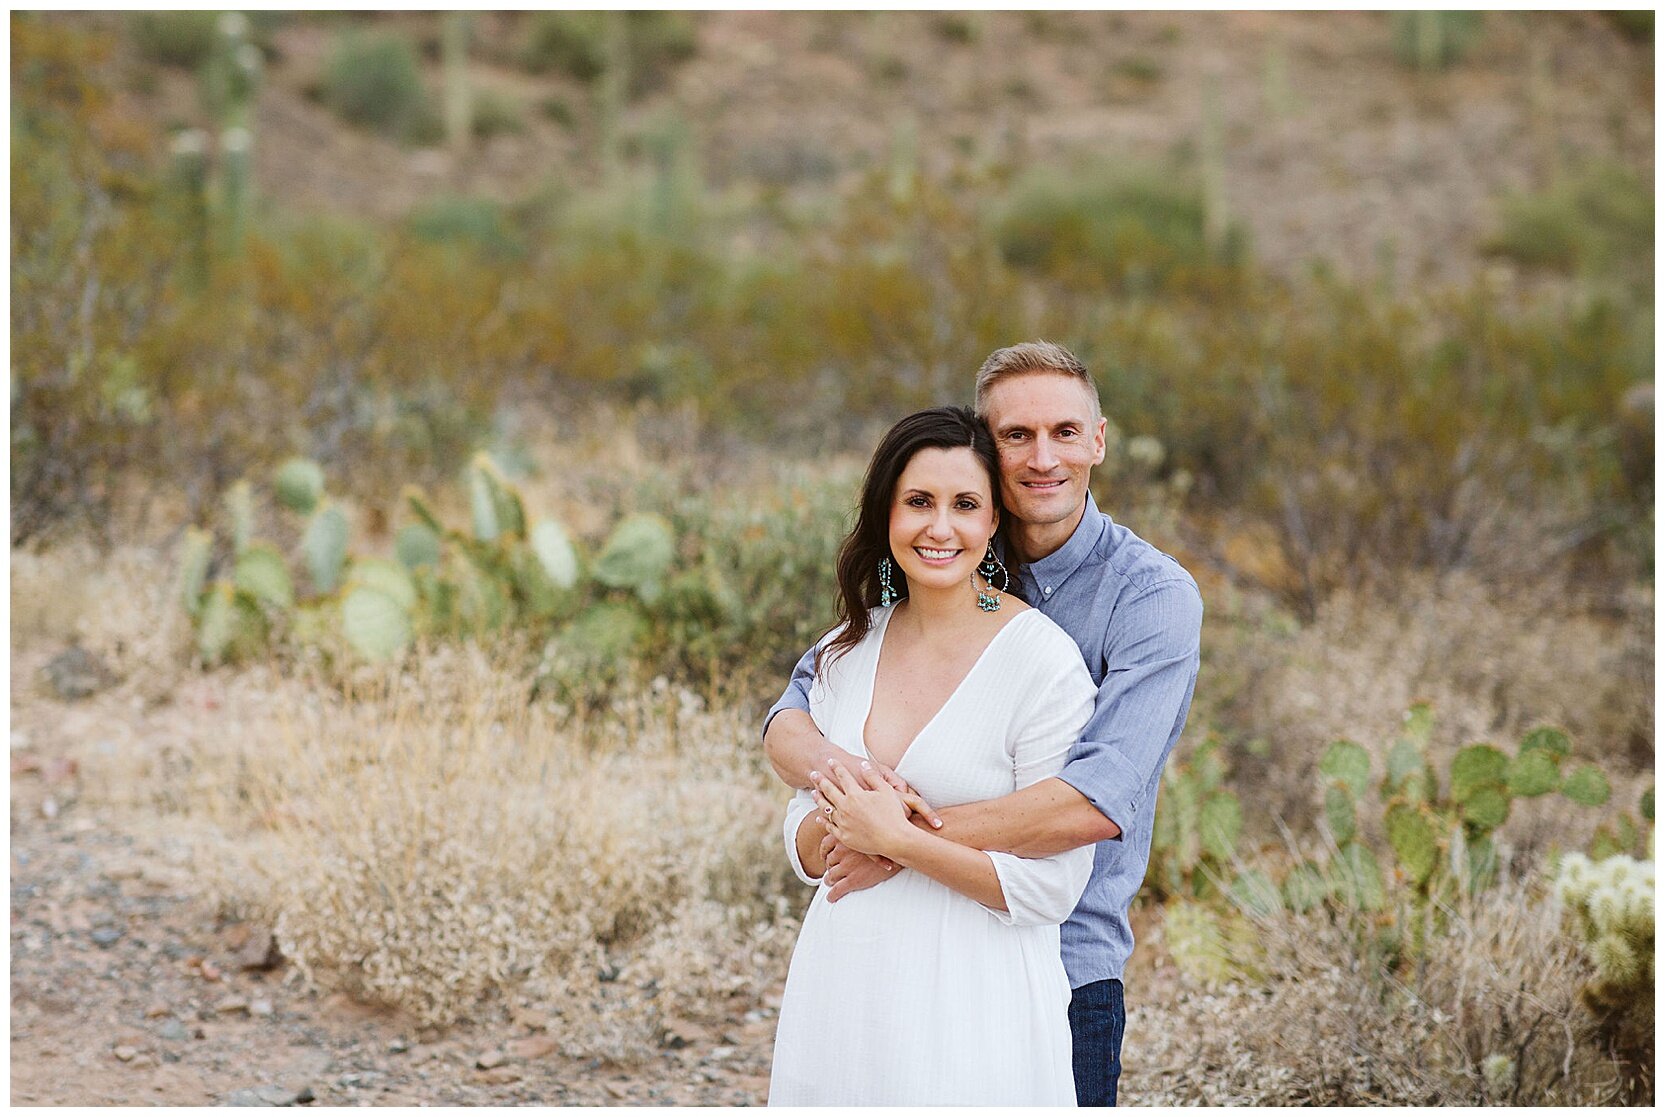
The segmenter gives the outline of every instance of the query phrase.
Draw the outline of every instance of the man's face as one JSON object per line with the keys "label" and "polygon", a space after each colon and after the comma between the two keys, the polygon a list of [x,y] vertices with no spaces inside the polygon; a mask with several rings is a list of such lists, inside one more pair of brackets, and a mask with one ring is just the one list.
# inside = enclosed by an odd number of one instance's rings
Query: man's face
{"label": "man's face", "polygon": [[1072,375],[1054,372],[1036,372],[1009,376],[994,383],[985,394],[986,418],[999,450],[1003,499],[1009,513],[1025,524],[1036,527],[1061,523],[1078,514],[1084,505],[1091,468],[1105,457],[1105,419],[1097,418],[1090,390]]}

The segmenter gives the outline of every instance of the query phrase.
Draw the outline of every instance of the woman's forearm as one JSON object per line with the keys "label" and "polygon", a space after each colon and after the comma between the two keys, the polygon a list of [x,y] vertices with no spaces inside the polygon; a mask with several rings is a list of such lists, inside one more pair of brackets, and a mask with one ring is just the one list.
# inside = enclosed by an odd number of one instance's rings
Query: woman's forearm
{"label": "woman's forearm", "polygon": [[808,814],[800,824],[795,836],[796,851],[805,875],[818,879],[825,875],[826,865],[821,852],[821,845],[826,833],[823,816],[818,811]]}
{"label": "woman's forearm", "polygon": [[981,851],[957,844],[929,831],[910,827],[911,834],[885,853],[900,865],[913,869],[990,908],[1002,911],[1009,910],[992,858]]}

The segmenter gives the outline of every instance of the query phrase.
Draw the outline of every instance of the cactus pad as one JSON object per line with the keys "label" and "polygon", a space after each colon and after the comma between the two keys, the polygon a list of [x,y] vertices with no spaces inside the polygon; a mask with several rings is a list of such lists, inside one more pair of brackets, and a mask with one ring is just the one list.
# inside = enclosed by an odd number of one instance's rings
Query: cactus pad
{"label": "cactus pad", "polygon": [[578,664],[597,666],[615,666],[631,657],[648,633],[649,625],[646,617],[635,606],[613,602],[607,602],[592,607],[563,629],[557,638],[562,654]]}
{"label": "cactus pad", "polygon": [[274,490],[278,501],[285,507],[304,515],[311,513],[323,496],[325,480],[322,468],[317,463],[305,458],[295,457],[287,460],[279,466],[274,475]]}
{"label": "cactus pad", "polygon": [[566,533],[558,522],[545,520],[537,524],[530,533],[530,543],[534,554],[551,582],[562,590],[570,589],[576,584],[579,572],[577,555]]}
{"label": "cactus pad", "polygon": [[611,534],[595,564],[593,572],[597,581],[609,587],[634,590],[643,602],[651,605],[658,598],[662,582],[675,556],[675,536],[670,524],[660,517],[648,513],[628,517]]}
{"label": "cactus pad", "polygon": [[1593,765],[1585,764],[1570,773],[1562,784],[1561,792],[1567,799],[1585,806],[1599,806],[1607,802],[1610,795],[1610,787],[1604,774]]}
{"label": "cactus pad", "polygon": [[211,665],[246,657],[255,653],[265,642],[265,620],[259,609],[247,595],[239,593],[228,582],[220,581],[210,588],[206,597],[198,635],[198,649],[204,661]]}
{"label": "cactus pad", "polygon": [[1482,788],[1495,788],[1504,785],[1507,779],[1508,759],[1501,751],[1488,744],[1474,744],[1461,749],[1451,762],[1451,799],[1462,804]]}
{"label": "cactus pad", "polygon": [[1327,749],[1320,763],[1320,771],[1326,776],[1347,786],[1355,799],[1363,796],[1368,788],[1370,765],[1369,755],[1363,747],[1352,741],[1338,740]]}
{"label": "cactus pad", "polygon": [[437,535],[444,535],[445,529],[432,510],[423,491],[417,486],[407,486],[401,491],[408,506],[417,519]]}
{"label": "cactus pad", "polygon": [[1338,845],[1348,843],[1355,837],[1357,830],[1356,804],[1353,797],[1343,786],[1333,785],[1326,790],[1325,799],[1325,815],[1333,838]]}
{"label": "cactus pad", "polygon": [[1431,789],[1424,787],[1426,763],[1422,750],[1409,740],[1401,738],[1391,747],[1387,756],[1384,792],[1389,797],[1398,795],[1413,801],[1425,801],[1429,796]]}
{"label": "cactus pad", "polygon": [[234,575],[235,587],[263,605],[287,611],[294,603],[294,593],[290,576],[281,554],[269,544],[260,543],[250,545],[238,554]]}
{"label": "cactus pad", "polygon": [[493,542],[503,534],[515,539],[524,538],[526,525],[523,502],[513,486],[505,480],[490,456],[483,452],[475,455],[467,472],[474,537],[481,542]]}
{"label": "cactus pad", "polygon": [[1235,854],[1237,840],[1242,828],[1242,812],[1237,797],[1230,792],[1216,791],[1207,798],[1202,805],[1199,821],[1199,835],[1204,849],[1217,861],[1229,862]]}
{"label": "cactus pad", "polygon": [[1508,766],[1507,787],[1510,794],[1517,797],[1536,797],[1555,791],[1560,785],[1559,754],[1540,748],[1526,749],[1523,745],[1523,750]]}
{"label": "cactus pad", "polygon": [[240,555],[249,544],[254,532],[254,506],[252,489],[248,481],[239,479],[229,487],[223,498],[232,540],[234,553]]}
{"label": "cactus pad", "polygon": [[1291,911],[1298,913],[1304,912],[1322,903],[1329,891],[1325,877],[1317,865],[1310,861],[1305,861],[1291,870],[1285,878],[1282,887],[1283,901]]}
{"label": "cactus pad", "polygon": [[1487,785],[1473,790],[1461,805],[1462,820],[1475,831],[1485,832],[1494,830],[1505,822],[1510,812],[1511,799],[1507,790],[1502,785]]}
{"label": "cactus pad", "polygon": [[203,591],[211,558],[213,539],[208,531],[195,527],[186,528],[181,546],[179,586],[180,597],[186,609],[194,619],[200,616],[204,605]]}
{"label": "cactus pad", "polygon": [[418,600],[416,588],[409,574],[402,565],[385,559],[371,558],[355,560],[349,571],[348,582],[352,587],[364,586],[378,590],[386,595],[408,613],[416,607]]}
{"label": "cactus pad", "polygon": [[348,525],[346,517],[340,507],[326,501],[320,505],[309,519],[301,544],[314,588],[320,594],[330,594],[337,588],[346,556],[348,537]]}
{"label": "cactus pad", "polygon": [[1350,842],[1341,847],[1341,855],[1332,862],[1331,871],[1332,894],[1339,903],[1356,910],[1369,911],[1380,910],[1385,900],[1385,890],[1381,870],[1373,853],[1359,842]]}
{"label": "cactus pad", "polygon": [[1283,901],[1278,888],[1266,874],[1259,870],[1248,870],[1237,877],[1230,887],[1229,894],[1240,907],[1254,915],[1265,916],[1273,915],[1283,910]]}
{"label": "cactus pad", "polygon": [[1543,751],[1557,758],[1564,758],[1571,754],[1571,742],[1566,732],[1556,726],[1540,726],[1527,733],[1520,743],[1520,753],[1524,755],[1529,751]]}
{"label": "cactus pad", "polygon": [[423,522],[406,524],[397,534],[395,542],[395,552],[400,562],[407,568],[412,570],[422,566],[437,567],[441,556],[441,537]]}
{"label": "cactus pad", "polygon": [[1385,828],[1397,862],[1411,881],[1418,885],[1426,884],[1438,863],[1439,852],[1436,832],[1433,824],[1425,813],[1412,806],[1400,803],[1389,808],[1385,818]]}
{"label": "cactus pad", "polygon": [[341,612],[342,633],[349,645],[364,658],[374,661],[382,661],[394,657],[408,644],[411,637],[411,625],[405,609],[381,589],[359,584],[345,597]]}

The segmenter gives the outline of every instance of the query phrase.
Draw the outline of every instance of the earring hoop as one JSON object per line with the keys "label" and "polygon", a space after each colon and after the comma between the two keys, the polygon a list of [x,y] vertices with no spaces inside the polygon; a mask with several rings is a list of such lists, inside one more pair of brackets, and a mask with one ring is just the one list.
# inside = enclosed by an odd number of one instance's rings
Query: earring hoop
{"label": "earring hoop", "polygon": [[892,583],[892,562],[888,555],[880,560],[878,568],[881,591],[880,605],[887,607],[895,603],[897,599],[897,594]]}
{"label": "earring hoop", "polygon": [[[990,543],[984,557],[970,577],[971,585],[977,592],[977,606],[983,611],[992,613],[998,611],[1002,605],[1001,594],[1009,589],[1009,571],[995,554]],[[984,587],[978,588],[976,580],[979,574],[983,577]],[[1000,585],[997,590],[993,582],[997,576],[1000,580]]]}

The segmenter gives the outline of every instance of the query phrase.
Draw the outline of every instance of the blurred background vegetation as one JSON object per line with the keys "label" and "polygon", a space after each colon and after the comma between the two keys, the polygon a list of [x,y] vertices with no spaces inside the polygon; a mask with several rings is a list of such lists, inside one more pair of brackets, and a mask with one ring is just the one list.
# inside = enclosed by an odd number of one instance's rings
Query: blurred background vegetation
{"label": "blurred background vegetation", "polygon": [[[1261,802],[1226,842],[1180,826],[1158,851],[1154,898],[1215,907],[1173,932],[1196,980],[1245,980],[1207,963],[1258,909],[1254,879],[1286,880],[1310,848],[1258,879],[1240,872],[1238,845],[1349,841],[1325,814],[1325,744],[1358,735],[1379,767],[1407,709],[1438,709],[1417,743],[1445,765],[1461,745],[1560,724],[1601,764],[1631,826],[1523,807],[1498,844],[1541,853],[1560,824],[1566,846],[1651,856],[1651,808],[1633,819],[1653,758],[1653,25],[1651,13],[1248,13],[1184,18],[1156,13],[173,13],[12,16],[12,543],[34,603],[14,604],[14,640],[69,631],[114,658],[118,675],[250,660],[351,694],[361,671],[464,639],[496,649],[523,692],[578,721],[678,686],[743,727],[831,615],[831,558],[874,435],[907,409],[968,398],[972,372],[992,348],[1037,335],[1066,343],[1095,371],[1112,425],[1110,457],[1095,477],[1101,506],[1187,563],[1210,603],[1204,674],[1173,785],[1214,803]],[[1392,876],[1367,905],[1354,872],[1325,901],[1394,931],[1388,975],[1429,952],[1427,882]],[[145,622],[90,618],[104,588],[29,562],[85,545],[104,555],[143,548]],[[1413,1081],[1401,1101],[1502,1098],[1490,1035],[1445,1094]],[[1568,1076],[1529,1088],[1519,1054],[1512,1098],[1589,1098]],[[788,886],[769,873],[743,886],[761,912]],[[1354,1100],[1335,1082],[1296,1100]],[[1232,1100],[1289,1100],[1250,1082]],[[1390,866],[1390,834],[1359,827]]]}

